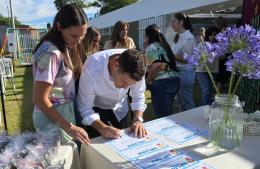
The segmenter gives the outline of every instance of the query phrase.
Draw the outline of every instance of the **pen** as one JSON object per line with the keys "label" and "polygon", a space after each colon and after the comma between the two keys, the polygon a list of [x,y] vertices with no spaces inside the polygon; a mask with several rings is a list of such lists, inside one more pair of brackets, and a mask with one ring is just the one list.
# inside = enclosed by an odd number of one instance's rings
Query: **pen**
{"label": "pen", "polygon": [[110,126],[113,127],[113,126],[110,121],[107,121]]}
{"label": "pen", "polygon": [[[113,127],[113,126],[110,121],[108,121],[106,122],[110,125],[109,126]],[[118,136],[121,138],[121,135]]]}

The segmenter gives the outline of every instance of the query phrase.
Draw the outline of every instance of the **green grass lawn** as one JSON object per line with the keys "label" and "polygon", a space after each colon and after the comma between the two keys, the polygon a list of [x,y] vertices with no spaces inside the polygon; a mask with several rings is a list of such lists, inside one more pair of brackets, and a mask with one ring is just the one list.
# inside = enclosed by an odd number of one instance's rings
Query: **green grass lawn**
{"label": "green grass lawn", "polygon": [[[15,70],[15,80],[16,90],[14,91],[10,80],[7,81],[6,86],[6,94],[5,105],[7,122],[8,132],[12,134],[27,131],[31,131],[35,129],[33,129],[32,118],[33,107],[32,100],[33,79],[32,70],[32,66],[18,66]],[[147,121],[155,119],[155,115],[154,115],[151,103],[151,96],[149,91],[145,92],[146,98],[147,108],[144,114],[145,121]],[[199,100],[198,85],[197,83],[195,86],[195,101],[198,105]],[[173,107],[173,112],[176,113],[180,111],[179,104],[175,101]]]}
{"label": "green grass lawn", "polygon": [[30,66],[18,66],[15,70],[15,81],[16,89],[14,92],[11,80],[7,80],[6,85],[6,96],[5,103],[6,115],[8,132],[12,134],[17,133],[18,133],[29,130],[33,130],[32,119],[33,104],[32,103],[32,92],[33,84],[32,67]]}

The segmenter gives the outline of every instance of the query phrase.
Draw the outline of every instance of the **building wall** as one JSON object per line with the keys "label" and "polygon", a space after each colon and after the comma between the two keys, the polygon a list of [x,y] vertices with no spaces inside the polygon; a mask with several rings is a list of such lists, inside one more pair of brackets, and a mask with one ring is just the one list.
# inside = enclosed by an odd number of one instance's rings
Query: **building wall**
{"label": "building wall", "polygon": [[139,48],[139,41],[138,43],[139,35],[138,29],[139,25],[138,27],[138,21],[134,22],[131,22],[130,25],[129,34],[128,32],[129,37],[130,37],[134,40],[135,44],[136,47]]}

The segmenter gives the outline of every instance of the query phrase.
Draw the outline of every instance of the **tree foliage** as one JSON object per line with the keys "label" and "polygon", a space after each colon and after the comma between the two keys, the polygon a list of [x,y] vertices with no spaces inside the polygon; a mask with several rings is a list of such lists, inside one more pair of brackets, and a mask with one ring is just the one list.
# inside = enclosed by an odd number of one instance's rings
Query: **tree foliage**
{"label": "tree foliage", "polygon": [[[0,16],[0,25],[7,25],[11,24],[11,19],[2,15],[1,13]],[[20,26],[21,24],[21,22],[17,20],[16,16],[15,18],[15,24],[16,26]],[[10,19],[10,23],[9,21]]]}
{"label": "tree foliage", "polygon": [[93,6],[97,7],[101,7],[100,14],[102,15],[110,12],[123,7],[131,4],[136,2],[138,0],[97,0],[92,3],[88,4],[88,7]]}
{"label": "tree foliage", "polygon": [[63,6],[67,4],[75,4],[83,8],[86,8],[87,6],[86,2],[84,1],[86,0],[54,0],[54,3],[58,11],[62,6]]}

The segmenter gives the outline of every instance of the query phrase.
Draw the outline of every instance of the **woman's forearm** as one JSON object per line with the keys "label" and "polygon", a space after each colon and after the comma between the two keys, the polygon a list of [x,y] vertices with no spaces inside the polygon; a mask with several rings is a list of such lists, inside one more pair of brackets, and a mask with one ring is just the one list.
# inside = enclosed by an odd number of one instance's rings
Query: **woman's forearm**
{"label": "woman's forearm", "polygon": [[156,76],[159,71],[157,72],[153,71],[155,72],[149,72],[147,78],[146,77],[146,82],[149,84],[150,83],[154,80]]}
{"label": "woman's forearm", "polygon": [[154,80],[156,76],[161,70],[161,65],[163,64],[159,63],[161,64],[157,64],[151,65],[151,66],[148,70],[148,76],[146,78],[146,83],[149,84]]}

